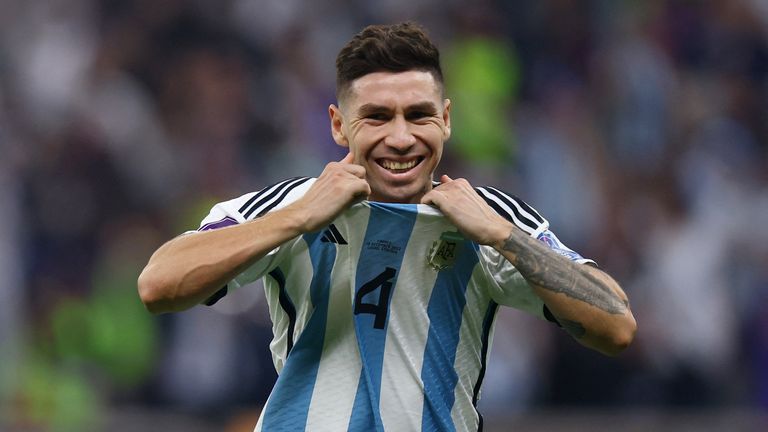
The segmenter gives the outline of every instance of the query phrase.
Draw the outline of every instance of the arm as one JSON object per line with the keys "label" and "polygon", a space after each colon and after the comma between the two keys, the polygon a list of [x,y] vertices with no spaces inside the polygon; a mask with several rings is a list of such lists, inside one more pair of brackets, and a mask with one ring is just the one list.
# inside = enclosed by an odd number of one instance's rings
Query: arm
{"label": "arm", "polygon": [[[541,298],[564,329],[582,344],[608,355],[616,355],[627,347],[633,339],[636,329],[636,323],[630,310],[627,297],[616,281],[600,270],[589,265],[578,264],[552,251],[541,242],[529,236],[515,226],[505,228],[508,235],[507,239],[494,241],[491,245],[501,252],[503,256],[513,264],[533,288],[535,293]],[[496,234],[497,240],[503,238],[503,230]]]}
{"label": "arm", "polygon": [[443,175],[441,185],[425,195],[422,202],[436,206],[468,237],[481,244],[492,246],[513,264],[547,306],[566,331],[582,344],[608,355],[616,355],[630,344],[636,331],[636,323],[629,307],[627,297],[618,284],[607,274],[591,266],[578,264],[550,250],[546,245],[532,238],[499,215],[482,200],[466,180],[453,180]]}
{"label": "arm", "polygon": [[180,311],[189,308],[207,299],[236,276],[278,246],[301,234],[316,231],[329,223],[348,206],[370,194],[370,189],[365,179],[365,169],[358,165],[354,165],[350,154],[340,162],[329,163],[323,172],[303,197],[285,208],[248,222],[220,229],[179,236],[161,246],[151,257],[138,279],[138,289],[141,300],[152,313]]}

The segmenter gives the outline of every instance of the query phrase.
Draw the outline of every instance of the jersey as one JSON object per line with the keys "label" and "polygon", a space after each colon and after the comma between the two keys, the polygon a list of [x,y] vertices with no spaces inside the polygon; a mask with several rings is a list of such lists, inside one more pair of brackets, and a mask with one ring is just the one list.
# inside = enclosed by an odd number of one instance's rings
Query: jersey
{"label": "jersey", "polygon": [[[207,303],[211,304],[228,291],[262,277],[274,333],[270,347],[278,378],[256,426],[255,431],[337,431],[341,430],[362,431],[465,431],[482,429],[482,418],[476,408],[492,342],[496,313],[500,305],[514,307],[543,318],[552,316],[516,269],[497,250],[463,238],[452,224],[435,208],[420,204],[389,204],[365,201],[350,207],[320,231],[301,235],[276,248],[236,278]],[[268,188],[216,205],[199,229],[213,229],[249,220],[286,206],[302,196],[316,179],[303,177],[286,180]],[[490,187],[478,187],[477,191],[492,208],[530,235],[540,239],[557,252],[577,262],[589,262],[560,243],[540,214],[517,198]]]}

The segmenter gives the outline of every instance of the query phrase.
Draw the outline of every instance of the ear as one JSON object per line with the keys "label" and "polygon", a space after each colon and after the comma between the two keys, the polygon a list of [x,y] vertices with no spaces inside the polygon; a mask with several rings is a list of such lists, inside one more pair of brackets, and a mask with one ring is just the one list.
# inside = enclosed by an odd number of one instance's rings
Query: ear
{"label": "ear", "polygon": [[343,147],[349,147],[349,142],[345,135],[343,124],[343,115],[341,109],[335,105],[331,104],[328,109],[331,126],[331,130],[332,136],[335,142],[339,145]]}
{"label": "ear", "polygon": [[451,123],[450,114],[451,104],[451,100],[446,98],[444,101],[443,118],[444,124],[443,141],[447,141],[451,135]]}

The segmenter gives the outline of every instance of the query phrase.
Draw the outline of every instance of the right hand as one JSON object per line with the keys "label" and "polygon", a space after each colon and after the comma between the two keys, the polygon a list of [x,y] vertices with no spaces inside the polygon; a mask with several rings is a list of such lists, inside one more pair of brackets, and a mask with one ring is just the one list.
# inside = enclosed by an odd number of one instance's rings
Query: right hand
{"label": "right hand", "polygon": [[354,159],[353,153],[348,153],[340,162],[330,162],[304,196],[291,206],[296,210],[300,211],[303,216],[303,232],[314,232],[326,226],[348,207],[357,202],[367,199],[371,192],[370,186],[365,179],[366,175],[365,168],[353,163]]}

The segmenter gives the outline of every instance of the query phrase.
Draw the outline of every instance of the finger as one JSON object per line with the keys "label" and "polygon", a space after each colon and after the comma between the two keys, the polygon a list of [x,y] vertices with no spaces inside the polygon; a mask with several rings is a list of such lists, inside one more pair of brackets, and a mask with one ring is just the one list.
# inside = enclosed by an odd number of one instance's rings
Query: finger
{"label": "finger", "polygon": [[350,152],[340,161],[341,163],[352,164],[354,161],[354,155]]}
{"label": "finger", "polygon": [[426,204],[434,206],[439,208],[439,203],[435,200],[438,200],[441,194],[435,190],[432,190],[423,196],[420,201],[421,204]]}
{"label": "finger", "polygon": [[371,191],[370,187],[367,182],[364,181],[357,185],[357,190],[353,191],[352,199],[352,203],[358,203],[368,199],[370,195]]}
{"label": "finger", "polygon": [[365,179],[366,173],[366,169],[362,166],[350,163],[342,166],[345,171],[350,173],[361,179]]}
{"label": "finger", "polygon": [[363,182],[363,185],[357,195],[357,197],[359,201],[366,200],[368,199],[371,193],[371,189],[369,184],[367,182]]}
{"label": "finger", "polygon": [[445,175],[442,175],[440,179],[441,183],[446,183],[454,180],[448,176],[444,174]]}

